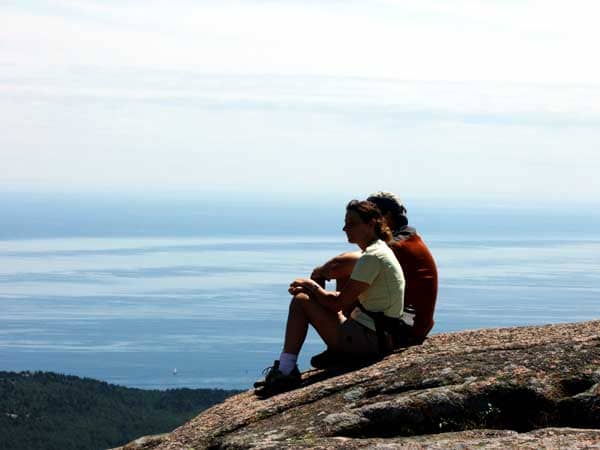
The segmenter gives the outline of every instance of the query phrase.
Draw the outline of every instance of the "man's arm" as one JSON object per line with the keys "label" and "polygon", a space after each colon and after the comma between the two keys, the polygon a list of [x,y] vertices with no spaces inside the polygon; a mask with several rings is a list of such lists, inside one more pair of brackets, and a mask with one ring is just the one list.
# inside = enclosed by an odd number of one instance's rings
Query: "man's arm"
{"label": "man's arm", "polygon": [[361,257],[361,252],[349,252],[343,253],[331,259],[321,266],[316,267],[311,274],[311,279],[315,281],[322,286],[324,286],[324,282],[334,279],[342,279],[349,278],[356,263],[356,261]]}
{"label": "man's arm", "polygon": [[331,311],[338,312],[343,310],[353,305],[360,294],[366,290],[370,285],[366,282],[350,279],[341,291],[327,291],[315,281],[310,279],[297,279],[290,284],[289,293],[293,295],[303,292],[308,294],[320,304]]}

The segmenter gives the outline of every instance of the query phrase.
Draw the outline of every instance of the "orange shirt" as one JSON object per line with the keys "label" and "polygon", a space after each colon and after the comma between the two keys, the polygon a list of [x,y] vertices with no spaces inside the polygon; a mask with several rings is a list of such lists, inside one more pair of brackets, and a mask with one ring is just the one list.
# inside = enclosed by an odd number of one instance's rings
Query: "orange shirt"
{"label": "orange shirt", "polygon": [[434,324],[433,317],[437,295],[438,283],[437,269],[433,257],[420,236],[415,233],[409,237],[391,242],[390,246],[403,269],[406,282],[404,301],[405,306],[412,306],[415,310],[413,332],[415,337],[424,338],[432,328]]}

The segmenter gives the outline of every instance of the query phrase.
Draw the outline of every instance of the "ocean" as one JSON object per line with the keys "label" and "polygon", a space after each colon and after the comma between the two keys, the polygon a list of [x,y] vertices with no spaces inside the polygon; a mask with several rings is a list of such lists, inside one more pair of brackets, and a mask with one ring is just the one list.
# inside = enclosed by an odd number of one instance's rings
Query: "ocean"
{"label": "ocean", "polygon": [[[247,389],[279,355],[289,300],[287,285],[296,277],[309,275],[313,267],[339,252],[356,249],[345,242],[342,232],[329,236],[269,236],[99,237],[22,238],[0,240],[0,371],[44,370],[89,377],[129,387],[164,389],[181,387]],[[423,235],[438,263],[440,286],[433,333],[488,327],[503,327],[588,320],[600,318],[600,235],[588,234],[579,238],[569,232],[552,234],[482,234],[431,233]],[[310,356],[325,348],[316,334],[310,332],[300,359],[301,369],[308,369]]]}

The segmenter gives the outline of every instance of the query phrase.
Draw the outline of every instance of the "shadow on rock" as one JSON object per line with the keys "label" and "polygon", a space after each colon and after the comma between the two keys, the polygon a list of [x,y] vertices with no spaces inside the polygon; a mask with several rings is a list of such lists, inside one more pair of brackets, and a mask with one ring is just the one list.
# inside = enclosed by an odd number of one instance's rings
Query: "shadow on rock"
{"label": "shadow on rock", "polygon": [[[337,376],[343,375],[372,365],[381,361],[384,357],[370,357],[366,358],[356,358],[352,360],[344,360],[338,361],[331,367],[324,369],[313,369],[303,373],[300,385],[286,387],[280,386],[269,387],[265,386],[256,389],[255,393],[258,398],[263,399],[267,399],[279,394],[309,386]],[[394,354],[402,353],[406,348],[395,350]]]}

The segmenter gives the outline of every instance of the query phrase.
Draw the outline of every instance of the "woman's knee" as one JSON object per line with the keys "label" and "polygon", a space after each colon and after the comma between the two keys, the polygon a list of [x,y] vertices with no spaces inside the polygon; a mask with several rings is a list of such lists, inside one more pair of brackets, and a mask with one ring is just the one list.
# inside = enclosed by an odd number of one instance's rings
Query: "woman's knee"
{"label": "woman's knee", "polygon": [[295,295],[292,299],[290,303],[290,311],[304,311],[305,306],[307,302],[311,301],[310,297],[306,294],[304,293],[300,293]]}

